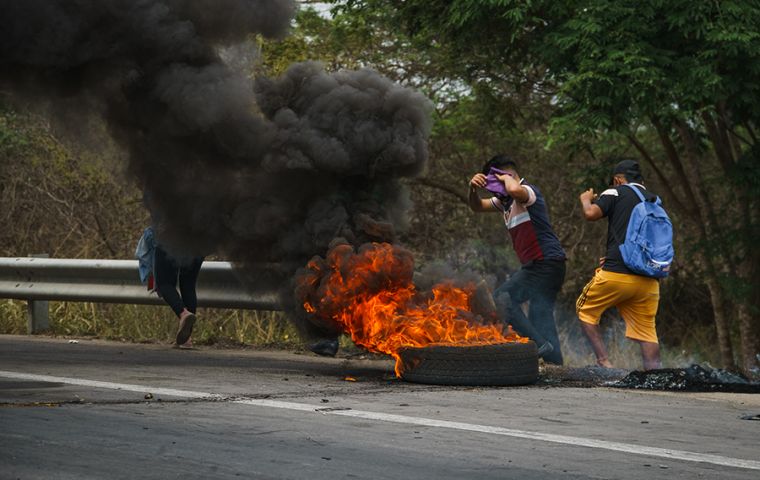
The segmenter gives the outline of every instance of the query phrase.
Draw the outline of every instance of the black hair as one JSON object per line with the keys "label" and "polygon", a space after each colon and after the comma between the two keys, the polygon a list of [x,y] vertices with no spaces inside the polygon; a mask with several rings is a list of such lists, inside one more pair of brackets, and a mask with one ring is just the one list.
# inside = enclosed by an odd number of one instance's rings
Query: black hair
{"label": "black hair", "polygon": [[497,154],[485,163],[482,168],[482,173],[487,175],[491,167],[494,167],[503,170],[508,169],[512,169],[517,170],[517,163],[508,156],[504,154]]}

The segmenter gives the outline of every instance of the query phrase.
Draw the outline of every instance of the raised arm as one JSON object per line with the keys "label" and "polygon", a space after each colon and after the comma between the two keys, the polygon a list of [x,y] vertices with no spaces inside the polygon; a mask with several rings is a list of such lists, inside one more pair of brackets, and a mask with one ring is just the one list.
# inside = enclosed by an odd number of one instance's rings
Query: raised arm
{"label": "raised arm", "polygon": [[468,203],[471,209],[475,212],[481,212],[496,211],[496,208],[493,204],[490,199],[482,199],[478,194],[477,189],[486,187],[486,175],[479,173],[472,177],[469,186],[469,190]]}
{"label": "raised arm", "polygon": [[516,201],[520,203],[525,203],[529,201],[530,195],[526,187],[519,182],[516,178],[509,174],[497,175],[497,178],[504,182],[507,193]]}
{"label": "raised arm", "polygon": [[582,205],[583,214],[585,219],[589,221],[595,221],[601,219],[604,215],[602,209],[597,205],[591,202],[597,197],[594,193],[593,189],[589,189],[581,193],[579,198]]}

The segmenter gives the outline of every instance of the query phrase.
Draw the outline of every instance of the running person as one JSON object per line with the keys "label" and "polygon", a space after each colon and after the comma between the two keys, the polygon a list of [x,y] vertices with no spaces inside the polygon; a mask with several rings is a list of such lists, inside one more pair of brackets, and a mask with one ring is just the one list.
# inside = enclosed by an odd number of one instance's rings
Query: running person
{"label": "running person", "polygon": [[604,217],[608,218],[607,250],[601,266],[583,290],[576,303],[576,309],[581,326],[595,353],[598,365],[612,368],[599,328],[600,317],[608,308],[617,307],[626,324],[626,337],[639,343],[645,370],[661,368],[658,339],[655,326],[655,317],[659,302],[659,283],[657,279],[633,273],[625,264],[619,246],[625,241],[628,225],[633,209],[640,201],[639,196],[626,185],[631,185],[642,193],[646,201],[653,201],[657,196],[645,189],[639,165],[635,160],[622,160],[613,169],[610,189],[603,191],[597,199],[592,189],[583,192],[580,197],[585,219],[593,222]]}

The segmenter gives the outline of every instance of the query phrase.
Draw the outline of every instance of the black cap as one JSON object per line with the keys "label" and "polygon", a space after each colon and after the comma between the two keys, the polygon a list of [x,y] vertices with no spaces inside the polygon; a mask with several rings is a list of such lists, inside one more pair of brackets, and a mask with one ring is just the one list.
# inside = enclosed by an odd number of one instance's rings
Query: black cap
{"label": "black cap", "polygon": [[613,180],[616,175],[623,174],[628,182],[641,182],[643,178],[642,176],[640,167],[637,161],[630,159],[626,159],[617,163],[613,168],[610,180],[610,185],[614,184]]}

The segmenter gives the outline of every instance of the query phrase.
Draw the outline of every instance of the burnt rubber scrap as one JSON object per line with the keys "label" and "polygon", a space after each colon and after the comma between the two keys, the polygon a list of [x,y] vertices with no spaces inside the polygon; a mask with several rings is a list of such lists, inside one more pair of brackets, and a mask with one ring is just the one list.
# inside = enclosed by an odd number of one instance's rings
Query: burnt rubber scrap
{"label": "burnt rubber scrap", "polygon": [[400,369],[400,377],[409,382],[429,384],[473,386],[505,386],[534,384],[538,379],[539,373],[537,348],[535,342],[521,343],[512,342],[499,344],[470,346],[442,345],[434,345],[423,347],[403,348],[399,351]]}
{"label": "burnt rubber scrap", "polygon": [[760,393],[760,382],[752,382],[742,375],[723,370],[695,364],[685,368],[662,369],[646,371],[636,371],[632,372],[622,379],[608,384],[613,387],[639,389],[673,391],[706,392],[755,393]]}

